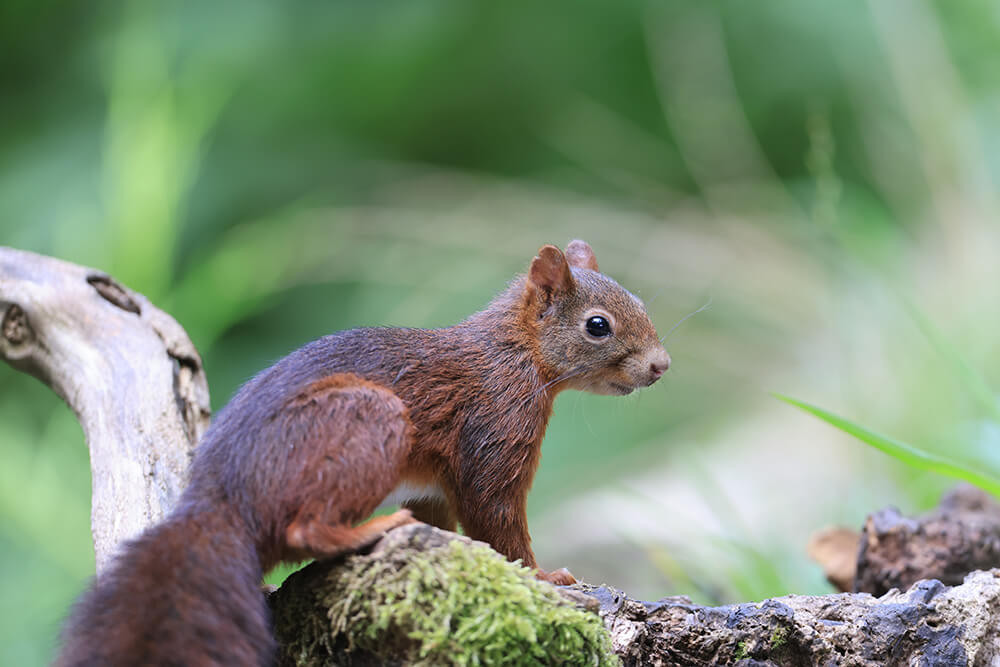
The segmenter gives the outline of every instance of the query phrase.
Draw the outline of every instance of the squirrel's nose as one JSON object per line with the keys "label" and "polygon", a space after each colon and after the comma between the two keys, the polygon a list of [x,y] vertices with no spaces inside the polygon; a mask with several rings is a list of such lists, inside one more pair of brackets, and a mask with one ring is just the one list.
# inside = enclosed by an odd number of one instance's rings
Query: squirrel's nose
{"label": "squirrel's nose", "polygon": [[650,374],[653,380],[654,381],[658,379],[669,369],[670,363],[670,356],[665,350],[661,350],[659,354],[655,355],[650,362]]}

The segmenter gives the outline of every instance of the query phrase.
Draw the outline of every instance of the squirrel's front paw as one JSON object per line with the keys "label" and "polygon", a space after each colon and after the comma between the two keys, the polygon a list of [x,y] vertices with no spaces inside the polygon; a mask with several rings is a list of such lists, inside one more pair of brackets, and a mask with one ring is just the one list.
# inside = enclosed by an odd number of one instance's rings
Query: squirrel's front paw
{"label": "squirrel's front paw", "polygon": [[565,568],[561,568],[550,572],[548,572],[539,569],[537,573],[537,578],[546,581],[555,585],[570,585],[577,582],[574,576]]}

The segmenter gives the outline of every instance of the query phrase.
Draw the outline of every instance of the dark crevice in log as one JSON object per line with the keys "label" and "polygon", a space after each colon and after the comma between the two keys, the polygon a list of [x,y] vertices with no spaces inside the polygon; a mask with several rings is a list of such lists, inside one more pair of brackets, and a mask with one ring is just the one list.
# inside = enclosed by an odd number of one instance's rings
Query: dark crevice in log
{"label": "dark crevice in log", "polygon": [[100,274],[87,276],[87,282],[93,286],[101,296],[113,304],[126,311],[139,315],[141,314],[141,309],[131,298],[123,287],[106,275]]}

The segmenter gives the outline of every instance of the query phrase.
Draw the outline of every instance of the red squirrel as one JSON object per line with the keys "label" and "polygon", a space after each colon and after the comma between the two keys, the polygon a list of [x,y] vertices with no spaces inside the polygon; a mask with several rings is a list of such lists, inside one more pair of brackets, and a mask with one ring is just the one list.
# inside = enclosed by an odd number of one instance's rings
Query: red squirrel
{"label": "red squirrel", "polygon": [[[303,346],[246,383],[217,417],[196,449],[188,486],[170,516],[121,548],[112,565],[77,602],[65,627],[59,665],[271,665],[277,650],[260,581],[279,562],[326,558],[365,546],[393,527],[416,519],[453,531],[459,522],[469,537],[486,542],[509,559],[536,568],[526,521],[526,498],[539,460],[541,443],[556,393],[569,388],[621,396],[656,382],[671,362],[640,300],[601,272],[589,244],[576,240],[563,251],[543,245],[526,275],[516,278],[487,308],[455,326],[440,329],[372,328],[341,331]],[[404,509],[360,523],[387,499],[401,501]],[[572,575],[564,569],[536,575],[555,584],[574,583]]]}

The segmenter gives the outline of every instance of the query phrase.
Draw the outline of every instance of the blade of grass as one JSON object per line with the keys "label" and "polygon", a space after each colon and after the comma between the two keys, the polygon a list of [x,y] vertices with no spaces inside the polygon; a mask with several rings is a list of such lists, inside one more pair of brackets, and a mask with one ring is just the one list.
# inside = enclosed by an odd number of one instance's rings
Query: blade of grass
{"label": "blade of grass", "polygon": [[851,421],[816,406],[779,394],[773,394],[776,398],[800,409],[857,438],[877,449],[915,468],[929,471],[966,481],[1000,498],[1000,479],[968,468],[955,462],[927,452],[913,446],[873,432]]}

